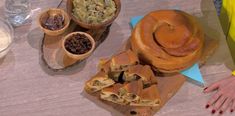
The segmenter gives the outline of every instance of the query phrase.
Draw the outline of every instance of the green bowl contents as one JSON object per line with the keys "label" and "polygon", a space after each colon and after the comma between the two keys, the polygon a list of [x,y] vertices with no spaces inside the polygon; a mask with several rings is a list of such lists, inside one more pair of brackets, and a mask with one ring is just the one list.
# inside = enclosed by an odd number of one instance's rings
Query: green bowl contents
{"label": "green bowl contents", "polygon": [[92,24],[97,24],[102,23],[110,19],[115,15],[116,9],[116,5],[114,1],[112,0],[73,0],[74,9],[73,10],[73,16],[80,20],[81,21],[85,23]]}

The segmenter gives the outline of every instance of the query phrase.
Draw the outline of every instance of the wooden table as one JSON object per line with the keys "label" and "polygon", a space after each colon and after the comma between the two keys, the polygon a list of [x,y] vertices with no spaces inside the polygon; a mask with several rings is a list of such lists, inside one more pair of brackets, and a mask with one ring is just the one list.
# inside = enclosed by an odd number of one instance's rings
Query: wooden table
{"label": "wooden table", "polygon": [[[120,49],[131,34],[131,29],[129,25],[129,21],[131,17],[139,15],[144,15],[150,11],[160,9],[178,9],[183,10],[198,17],[204,28],[206,33],[211,37],[216,39],[220,39],[220,47],[208,62],[201,70],[207,84],[223,78],[230,75],[230,69],[226,67],[233,67],[232,59],[228,50],[225,39],[220,26],[212,0],[121,0],[122,4],[122,10],[119,16],[112,25],[110,34],[103,44],[101,44],[87,61],[65,72],[60,72],[56,73],[46,68],[41,59],[39,54],[41,41],[43,34],[37,25],[36,21],[38,13],[39,13],[46,8],[57,7],[59,0],[32,0],[33,16],[33,20],[32,24],[20,27],[15,29],[15,35],[16,35],[13,46],[9,54],[4,59],[0,60],[0,116],[91,116],[95,115],[100,116],[107,116],[111,115],[116,116],[122,114],[103,104],[97,105],[88,99],[83,90],[84,82],[90,78],[90,76],[96,73],[96,67],[99,59],[103,57],[107,57],[115,53]],[[202,88],[190,82],[186,82],[180,90],[156,115],[165,116],[172,116],[176,114],[183,116],[203,116],[210,115],[210,111],[203,109],[210,95],[206,95],[202,93]],[[4,0],[1,0],[0,5],[0,16],[3,17],[3,6]],[[224,114],[229,115],[229,113]]]}

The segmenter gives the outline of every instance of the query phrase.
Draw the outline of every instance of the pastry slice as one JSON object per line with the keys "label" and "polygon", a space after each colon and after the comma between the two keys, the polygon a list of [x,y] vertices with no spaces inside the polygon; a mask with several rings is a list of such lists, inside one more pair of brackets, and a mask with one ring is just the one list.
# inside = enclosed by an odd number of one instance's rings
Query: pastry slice
{"label": "pastry slice", "polygon": [[123,80],[123,73],[125,72],[110,72],[107,74],[110,76],[108,77],[112,79],[116,82],[121,83],[125,82]]}
{"label": "pastry slice", "polygon": [[110,68],[111,60],[107,59],[100,59],[98,67],[100,71],[102,71],[106,73],[107,75],[110,71]]}
{"label": "pastry slice", "polygon": [[150,66],[146,65],[137,65],[129,67],[127,71],[124,73],[124,77],[123,77],[125,81],[129,81],[128,82],[140,79],[143,81],[144,85],[158,84],[157,83],[157,79],[154,74]]}
{"label": "pastry slice", "polygon": [[131,104],[129,105],[134,106],[147,106],[154,107],[159,106],[161,102],[159,92],[157,86],[158,85],[153,85],[149,87],[144,89],[143,90],[139,96],[140,98],[139,102],[131,102]]}
{"label": "pastry slice", "polygon": [[143,82],[140,80],[136,80],[138,81],[133,81],[129,83],[125,84],[125,85],[124,87],[120,89],[120,95],[123,96],[124,99],[128,102],[138,102],[140,98],[138,95],[140,95],[143,89]]}
{"label": "pastry slice", "polygon": [[100,72],[96,74],[93,78],[86,82],[85,91],[86,89],[89,93],[93,93],[99,91],[104,88],[108,87],[116,83],[111,79],[107,77],[109,76],[103,72]]}
{"label": "pastry slice", "polygon": [[110,67],[112,72],[118,72],[125,71],[129,68],[127,67],[138,64],[139,62],[138,58],[136,54],[130,50],[129,50],[122,52],[112,57],[111,61],[111,65]]}
{"label": "pastry slice", "polygon": [[124,105],[128,104],[127,103],[120,95],[120,88],[124,87],[123,86],[123,84],[122,84],[116,83],[118,84],[114,84],[113,86],[106,88],[105,88],[101,91],[100,98],[104,100],[119,104]]}

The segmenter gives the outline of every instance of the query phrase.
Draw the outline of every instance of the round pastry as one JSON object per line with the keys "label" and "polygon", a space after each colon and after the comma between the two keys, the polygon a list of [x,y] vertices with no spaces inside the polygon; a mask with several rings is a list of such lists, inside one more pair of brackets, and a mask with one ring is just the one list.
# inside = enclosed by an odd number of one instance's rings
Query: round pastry
{"label": "round pastry", "polygon": [[194,17],[184,12],[176,10],[161,10],[152,12],[147,15],[137,24],[132,33],[131,40],[131,46],[133,51],[137,53],[139,58],[146,63],[151,64],[153,67],[162,72],[169,73],[178,72],[187,68],[188,68],[198,61],[201,55],[204,41],[204,34],[201,28],[198,23]]}

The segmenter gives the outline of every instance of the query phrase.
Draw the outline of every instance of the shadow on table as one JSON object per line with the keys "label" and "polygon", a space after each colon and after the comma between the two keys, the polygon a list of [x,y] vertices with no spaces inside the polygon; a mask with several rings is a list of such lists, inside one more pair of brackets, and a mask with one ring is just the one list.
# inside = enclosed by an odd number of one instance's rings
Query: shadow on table
{"label": "shadow on table", "polygon": [[216,50],[214,54],[209,58],[206,64],[211,65],[220,64],[224,64],[229,68],[230,68],[234,67],[229,50],[228,46],[227,45],[226,39],[224,36],[224,34],[220,28],[221,28],[220,23],[218,19],[213,19],[216,18],[217,14],[215,11],[215,10],[214,6],[213,6],[211,1],[207,0],[202,0],[201,3],[201,8],[202,16],[199,16],[198,19],[202,26],[206,35],[210,38],[214,39],[218,39],[219,41],[219,46]]}
{"label": "shadow on table", "polygon": [[39,29],[41,28],[36,28],[32,30],[31,30],[27,36],[27,39],[28,43],[31,47],[39,50],[40,49],[41,41],[43,37],[43,32]]}

